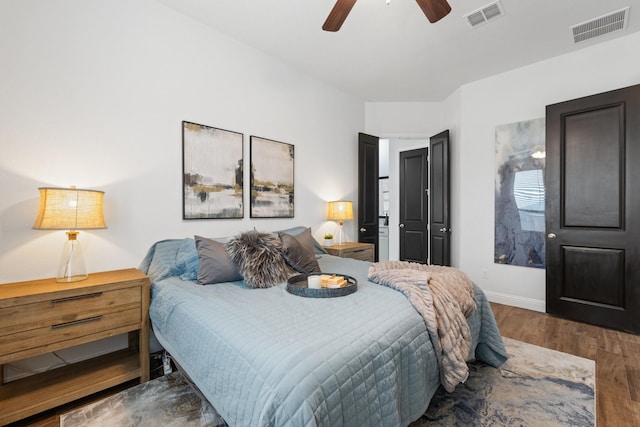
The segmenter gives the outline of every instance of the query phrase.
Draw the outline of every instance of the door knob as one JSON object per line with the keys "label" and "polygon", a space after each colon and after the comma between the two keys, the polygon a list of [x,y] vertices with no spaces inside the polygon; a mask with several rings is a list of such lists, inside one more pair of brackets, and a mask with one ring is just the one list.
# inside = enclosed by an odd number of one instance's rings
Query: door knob
{"label": "door knob", "polygon": [[445,233],[447,232],[447,228],[445,227],[442,228],[438,231]]}
{"label": "door knob", "polygon": [[363,233],[366,232],[366,228],[363,227],[358,230]]}
{"label": "door knob", "polygon": [[399,227],[401,228],[404,228],[405,226],[405,225],[401,223],[400,225],[399,223]]}
{"label": "door knob", "polygon": [[547,236],[548,239],[552,240],[556,239],[557,235],[554,233],[549,233]]}

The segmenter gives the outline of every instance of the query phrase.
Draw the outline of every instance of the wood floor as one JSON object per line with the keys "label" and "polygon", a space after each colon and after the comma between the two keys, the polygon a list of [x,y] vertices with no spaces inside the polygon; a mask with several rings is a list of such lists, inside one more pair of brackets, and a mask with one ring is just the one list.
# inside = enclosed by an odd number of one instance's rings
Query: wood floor
{"label": "wood floor", "polygon": [[594,360],[596,364],[596,411],[598,427],[640,427],[640,336],[625,333],[553,317],[543,313],[492,303],[492,307],[502,335],[532,344]]}
{"label": "wood floor", "polygon": [[[568,353],[596,361],[596,387],[597,421],[598,427],[640,427],[640,336],[633,335],[557,318],[543,313],[492,303],[492,307],[502,335],[532,344]],[[59,427],[59,414],[85,404],[90,400],[84,399],[81,404],[71,404],[34,417],[11,426]],[[120,390],[116,389],[99,394],[100,398]]]}

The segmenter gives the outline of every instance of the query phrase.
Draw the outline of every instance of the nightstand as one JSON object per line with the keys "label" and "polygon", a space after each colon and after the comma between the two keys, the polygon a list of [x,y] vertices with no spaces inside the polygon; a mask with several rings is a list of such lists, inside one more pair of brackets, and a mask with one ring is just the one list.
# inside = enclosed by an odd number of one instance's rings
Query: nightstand
{"label": "nightstand", "polygon": [[[149,380],[149,278],[136,268],[90,274],[87,280],[70,283],[58,283],[53,279],[47,279],[5,284],[0,285],[0,425],[7,424],[137,378],[142,382]],[[47,353],[128,332],[129,344],[128,348],[66,366],[5,383],[2,374],[4,364],[37,355]]]}
{"label": "nightstand", "polygon": [[340,245],[328,246],[324,246],[324,249],[331,255],[332,255],[344,258],[350,258],[365,261],[374,262],[374,245],[369,243],[350,242]]}

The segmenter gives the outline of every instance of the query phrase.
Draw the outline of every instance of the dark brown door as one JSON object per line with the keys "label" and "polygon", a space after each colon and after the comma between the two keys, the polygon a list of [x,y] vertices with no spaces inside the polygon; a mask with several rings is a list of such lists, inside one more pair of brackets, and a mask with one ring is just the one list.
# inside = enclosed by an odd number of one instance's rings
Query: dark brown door
{"label": "dark brown door", "polygon": [[378,255],[379,211],[378,201],[379,163],[379,138],[375,136],[359,133],[358,170],[358,242],[371,243],[375,245],[375,260],[378,261]]}
{"label": "dark brown door", "polygon": [[428,225],[428,148],[400,152],[399,181],[400,190],[399,199],[400,204],[399,215],[399,228],[400,260],[427,264],[429,239]]}
{"label": "dark brown door", "polygon": [[430,248],[431,252],[430,263],[434,265],[451,266],[451,251],[450,236],[451,232],[450,219],[450,178],[449,155],[449,131],[446,130],[430,138],[430,178],[431,183],[430,194],[431,201],[430,210]]}
{"label": "dark brown door", "polygon": [[548,313],[607,327],[640,333],[640,85],[548,106],[546,110],[546,234],[546,309]]}

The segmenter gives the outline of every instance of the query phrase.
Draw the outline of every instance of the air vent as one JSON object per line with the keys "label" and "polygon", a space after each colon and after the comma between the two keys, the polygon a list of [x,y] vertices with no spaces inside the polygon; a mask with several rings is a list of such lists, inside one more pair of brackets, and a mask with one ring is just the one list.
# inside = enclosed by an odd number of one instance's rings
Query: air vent
{"label": "air vent", "polygon": [[574,43],[578,43],[583,41],[602,36],[609,33],[620,30],[625,29],[627,25],[629,12],[629,7],[625,8],[599,17],[576,25],[571,27],[573,35]]}
{"label": "air vent", "polygon": [[505,14],[504,9],[500,1],[499,0],[486,5],[481,8],[464,15],[464,17],[469,25],[473,28],[479,26],[497,18]]}

